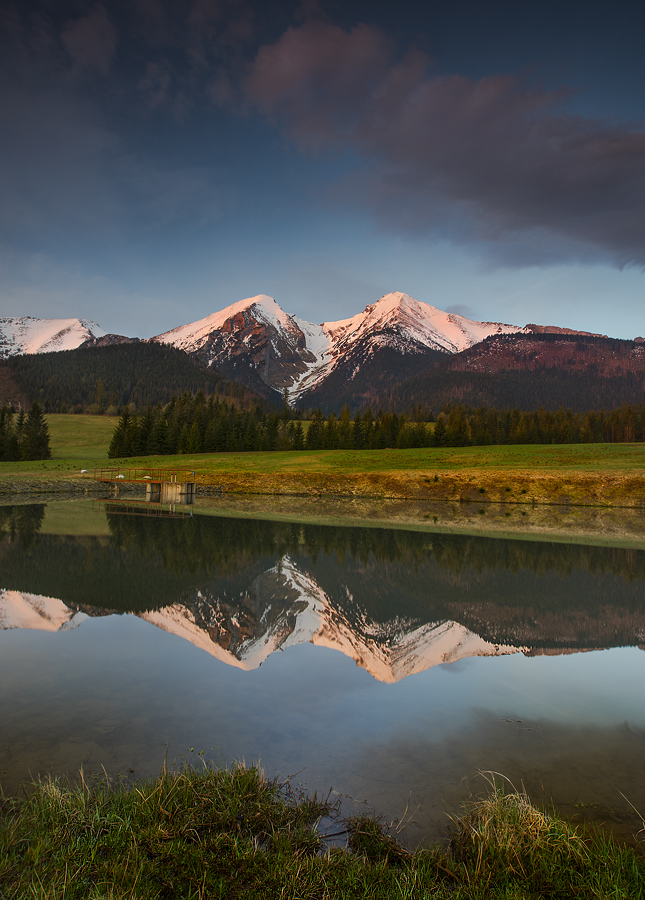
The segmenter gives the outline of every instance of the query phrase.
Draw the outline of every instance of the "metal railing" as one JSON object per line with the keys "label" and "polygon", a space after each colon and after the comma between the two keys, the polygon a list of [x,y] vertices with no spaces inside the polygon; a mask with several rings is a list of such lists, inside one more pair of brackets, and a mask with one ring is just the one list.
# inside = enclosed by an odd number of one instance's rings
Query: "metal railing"
{"label": "metal railing", "polygon": [[135,467],[102,467],[93,469],[93,479],[101,482],[112,483],[124,482],[133,483],[195,483],[195,472],[187,469],[158,469]]}

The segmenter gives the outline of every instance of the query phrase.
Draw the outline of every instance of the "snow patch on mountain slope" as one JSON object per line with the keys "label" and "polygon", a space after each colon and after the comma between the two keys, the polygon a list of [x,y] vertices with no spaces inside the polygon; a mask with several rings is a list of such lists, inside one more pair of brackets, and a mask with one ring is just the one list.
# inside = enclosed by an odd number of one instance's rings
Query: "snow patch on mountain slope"
{"label": "snow patch on mountain slope", "polygon": [[81,319],[40,319],[27,316],[19,318],[0,317],[0,358],[22,354],[42,353],[75,349],[90,338],[103,336],[107,333],[92,321]]}
{"label": "snow patch on mountain slope", "polygon": [[289,389],[292,399],[296,399],[305,389],[326,375],[332,343],[331,338],[325,330],[323,325],[316,325],[293,315],[293,320],[305,337],[307,354],[302,357],[306,367],[303,372],[296,374]]}

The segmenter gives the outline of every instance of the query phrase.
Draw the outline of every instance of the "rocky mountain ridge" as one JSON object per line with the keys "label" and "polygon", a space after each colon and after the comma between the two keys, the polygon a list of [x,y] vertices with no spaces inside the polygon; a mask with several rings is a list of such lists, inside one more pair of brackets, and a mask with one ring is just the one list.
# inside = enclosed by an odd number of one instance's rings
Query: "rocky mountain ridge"
{"label": "rocky mountain ridge", "polygon": [[478,322],[419,301],[401,291],[385,295],[359,313],[347,319],[316,324],[286,314],[272,297],[259,295],[238,302],[206,318],[153,337],[152,341],[170,344],[200,358],[204,363],[215,367],[228,377],[237,378],[254,387],[257,375],[267,388],[275,392],[287,391],[292,402],[299,400],[309,401],[330,380],[340,380],[347,386],[366,371],[391,372],[396,379],[414,374],[438,356],[458,354],[491,336],[529,333],[529,327],[496,322]]}
{"label": "rocky mountain ridge", "polygon": [[[475,321],[454,313],[448,313],[399,291],[385,295],[351,318],[316,324],[285,312],[273,298],[262,294],[236,302],[204,318],[151,337],[146,342],[169,346],[184,352],[202,364],[276,402],[286,393],[291,404],[337,410],[346,402],[352,409],[391,403],[396,393],[404,393],[403,401],[397,395],[396,406],[419,402],[418,391],[407,386],[420,378],[436,382],[435,370],[491,374],[514,370],[537,372],[545,359],[551,368],[594,373],[604,377],[633,372],[637,377],[643,367],[642,339],[624,343],[629,348],[612,353],[616,358],[605,373],[607,354],[597,347],[576,347],[576,335],[582,342],[611,341],[604,336],[555,326],[527,325]],[[140,339],[106,333],[95,324],[84,320],[42,320],[26,317],[22,319],[0,319],[0,359],[25,353],[41,353],[78,347],[101,347],[122,343],[138,343]],[[559,347],[549,341],[560,336],[570,342]],[[425,387],[421,403],[435,402]]]}

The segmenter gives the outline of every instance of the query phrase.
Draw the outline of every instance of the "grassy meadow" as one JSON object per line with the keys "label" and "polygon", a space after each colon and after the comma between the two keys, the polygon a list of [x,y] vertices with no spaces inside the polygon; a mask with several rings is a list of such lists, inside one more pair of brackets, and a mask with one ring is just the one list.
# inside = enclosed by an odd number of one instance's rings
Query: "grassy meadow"
{"label": "grassy meadow", "polygon": [[50,437],[50,445],[53,457],[86,460],[107,458],[107,451],[118,419],[112,416],[57,414],[46,416]]}
{"label": "grassy meadow", "polygon": [[[366,471],[381,472],[399,472],[428,470],[461,471],[485,469],[525,472],[529,470],[623,474],[645,474],[645,444],[579,444],[575,445],[510,445],[460,448],[427,448],[396,450],[335,450],[204,454],[172,456],[138,457],[130,461],[132,465],[189,468],[203,476],[214,475],[232,470],[270,474],[294,471],[325,473],[344,471],[358,473]],[[68,474],[78,467],[92,469],[96,466],[118,464],[125,461],[108,461],[107,453],[117,417],[62,414],[46,415],[50,435],[52,460],[44,462],[45,469],[64,468]],[[15,466],[17,472],[39,472],[44,463],[26,463],[2,463],[1,474],[9,474]]]}

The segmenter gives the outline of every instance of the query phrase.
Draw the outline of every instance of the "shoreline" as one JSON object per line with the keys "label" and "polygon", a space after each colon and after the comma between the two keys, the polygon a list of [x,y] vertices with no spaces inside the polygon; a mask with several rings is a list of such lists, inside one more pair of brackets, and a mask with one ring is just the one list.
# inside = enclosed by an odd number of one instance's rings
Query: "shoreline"
{"label": "shoreline", "polygon": [[[573,473],[539,473],[521,474],[514,470],[480,468],[428,474],[421,471],[411,473],[398,471],[346,472],[281,471],[269,473],[250,470],[225,470],[214,473],[194,472],[198,491],[201,496],[244,495],[334,498],[374,500],[395,500],[542,506],[620,508],[645,510],[645,474]],[[88,475],[47,474],[0,476],[0,496],[27,493],[108,493],[112,488]],[[113,487],[121,493],[144,493],[144,484],[122,481]]]}
{"label": "shoreline", "polygon": [[[634,499],[632,505],[612,504],[587,495],[587,502],[536,499],[537,490],[524,494],[518,482],[507,492],[510,480],[505,472],[503,491],[483,491],[464,475],[443,478],[443,484],[431,480],[430,488],[441,486],[442,490],[409,491],[406,497],[373,489],[392,485],[392,478],[380,479],[378,474],[367,475],[370,492],[358,492],[351,483],[346,491],[332,490],[327,477],[307,478],[312,489],[303,492],[301,479],[280,473],[249,483],[248,472],[239,476],[207,482],[203,476],[198,482],[195,512],[199,514],[297,521],[340,526],[373,527],[472,535],[486,537],[621,546],[645,550],[645,504]],[[100,496],[129,499],[146,497],[142,484],[121,483],[116,491],[90,478],[48,476],[0,479],[0,501],[4,506],[13,503],[94,499]],[[400,480],[410,488],[412,482],[426,481],[422,476],[406,476]],[[452,487],[460,481],[467,488],[456,492]],[[619,475],[613,480],[623,482]]]}

